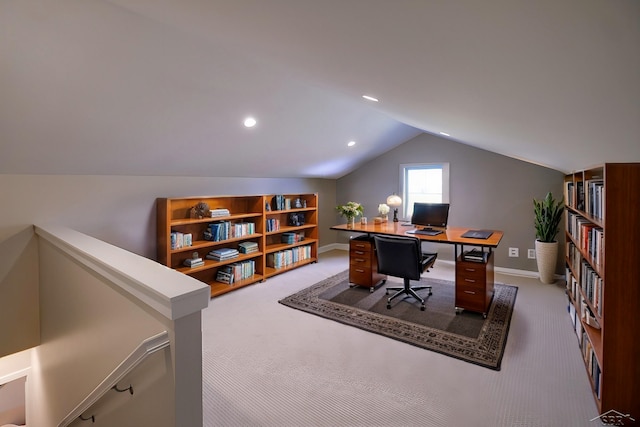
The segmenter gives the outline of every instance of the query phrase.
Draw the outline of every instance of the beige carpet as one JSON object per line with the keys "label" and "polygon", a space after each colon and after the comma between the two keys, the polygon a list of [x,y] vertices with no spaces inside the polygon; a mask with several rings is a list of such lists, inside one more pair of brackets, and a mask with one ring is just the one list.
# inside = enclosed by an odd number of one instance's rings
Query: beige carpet
{"label": "beige carpet", "polygon": [[[566,312],[566,298],[561,286],[543,285],[537,279],[497,275],[496,280],[518,286],[518,295],[501,370],[494,371],[283,306],[278,300],[348,268],[348,252],[332,251],[321,255],[320,262],[271,278],[266,281],[211,300],[210,306],[203,311],[203,362],[204,426],[221,426],[415,426],[538,427],[595,426],[598,422],[590,422],[597,414],[575,335]],[[453,280],[453,265],[436,261],[436,266],[428,273],[429,277]]]}

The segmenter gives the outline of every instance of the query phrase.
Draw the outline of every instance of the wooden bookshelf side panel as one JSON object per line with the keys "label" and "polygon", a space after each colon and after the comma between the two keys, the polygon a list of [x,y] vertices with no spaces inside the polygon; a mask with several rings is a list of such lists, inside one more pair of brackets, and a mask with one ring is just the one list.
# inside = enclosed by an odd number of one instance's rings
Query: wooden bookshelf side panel
{"label": "wooden bookshelf side panel", "polygon": [[[580,200],[578,183],[582,183],[584,190],[588,192],[590,184],[601,185],[604,199],[600,215],[590,205],[582,206],[568,204],[567,212],[575,212],[604,230],[603,258],[598,266],[586,251],[580,251],[580,257],[589,263],[603,280],[601,305],[602,313],[599,319],[601,329],[594,329],[583,323],[582,326],[593,348],[601,369],[599,398],[596,391],[596,381],[590,377],[596,402],[601,413],[614,410],[640,420],[640,371],[638,363],[640,359],[640,341],[638,333],[640,327],[640,254],[640,163],[605,163],[565,176],[565,186],[572,181],[576,191],[575,200]],[[576,278],[581,273],[573,267],[569,269]],[[576,243],[567,232],[566,239],[567,245],[571,242]],[[580,307],[577,299],[574,306],[579,314]],[[588,359],[585,365],[588,373],[591,373]],[[567,255],[567,264],[572,266],[572,260]]]}

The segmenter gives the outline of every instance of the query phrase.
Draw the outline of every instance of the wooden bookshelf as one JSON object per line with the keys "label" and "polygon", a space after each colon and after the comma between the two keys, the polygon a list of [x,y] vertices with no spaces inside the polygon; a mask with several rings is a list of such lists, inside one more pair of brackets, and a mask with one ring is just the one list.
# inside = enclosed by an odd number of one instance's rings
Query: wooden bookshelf
{"label": "wooden bookshelf", "polygon": [[[157,198],[157,260],[164,265],[195,278],[209,285],[213,297],[262,281],[268,277],[313,262],[317,262],[318,235],[317,228],[317,194],[296,194],[292,195],[277,195],[292,206],[288,209],[276,210],[270,207],[274,195],[228,196],[212,196],[177,198]],[[235,277],[233,283],[229,284],[216,280],[219,269],[242,262],[247,262],[253,265],[253,274],[240,278]],[[241,252],[235,257],[225,260],[215,260],[205,258],[210,251],[220,248],[229,248],[238,250],[242,242],[255,242],[259,250],[246,254]],[[253,224],[252,232],[231,231],[220,240],[205,239],[205,232],[210,230],[210,224],[226,222],[231,230],[241,227],[237,224],[248,223]],[[192,209],[200,202],[206,203],[210,209],[222,208],[228,210],[228,214],[221,216],[198,216]],[[280,268],[268,267],[266,262],[276,254],[292,254],[295,250],[296,262],[288,263]],[[178,247],[172,246],[172,233],[191,236],[191,244]],[[188,267],[184,265],[185,259],[194,257],[194,253],[203,258],[204,264],[196,267]],[[286,233],[296,233],[302,240],[291,243],[282,243],[282,236]],[[268,220],[278,220],[280,226],[278,230],[267,231]],[[301,225],[289,225],[290,214],[300,215]],[[299,251],[307,254],[303,259],[297,260]]]}
{"label": "wooden bookshelf", "polygon": [[[640,329],[640,191],[640,163],[608,163],[565,175],[566,225],[566,268],[570,315],[575,328],[596,403],[601,414],[611,411],[627,414],[636,420],[640,420]],[[595,327],[588,324],[586,313],[595,321]]]}
{"label": "wooden bookshelf", "polygon": [[[282,196],[286,202],[282,209],[278,209],[274,199],[275,195],[264,195],[265,206],[269,203],[270,209],[265,211],[265,278],[317,261],[318,239],[318,201],[317,194],[287,194]],[[298,236],[300,240],[292,242],[282,240],[289,233]],[[300,217],[299,224],[292,223],[291,213]],[[269,228],[268,223],[276,223],[277,227]],[[277,262],[276,259],[284,259],[286,262]]]}

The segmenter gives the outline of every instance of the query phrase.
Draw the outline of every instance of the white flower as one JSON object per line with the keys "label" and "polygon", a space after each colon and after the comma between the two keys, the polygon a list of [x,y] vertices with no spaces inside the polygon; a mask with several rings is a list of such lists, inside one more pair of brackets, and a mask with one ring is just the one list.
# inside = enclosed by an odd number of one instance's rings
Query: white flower
{"label": "white flower", "polygon": [[358,203],[350,201],[346,205],[338,206],[336,208],[342,217],[343,216],[350,218],[354,218],[358,216],[363,214],[364,209],[362,205]]}
{"label": "white flower", "polygon": [[378,209],[379,214],[383,216],[388,214],[390,210],[389,206],[388,205],[383,203],[384,204],[379,204]]}

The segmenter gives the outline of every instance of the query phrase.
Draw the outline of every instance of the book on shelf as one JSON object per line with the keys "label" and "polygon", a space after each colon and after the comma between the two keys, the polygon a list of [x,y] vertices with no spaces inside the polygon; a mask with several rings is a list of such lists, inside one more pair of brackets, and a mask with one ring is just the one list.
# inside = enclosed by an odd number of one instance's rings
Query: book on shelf
{"label": "book on shelf", "polygon": [[273,210],[285,210],[286,206],[285,198],[284,195],[276,195],[272,197],[271,208]]}
{"label": "book on shelf", "polygon": [[281,242],[287,244],[291,244],[296,243],[304,240],[305,237],[303,233],[284,232],[286,233],[282,233],[281,238]]}
{"label": "book on shelf", "polygon": [[185,266],[193,268],[196,267],[204,265],[204,261],[202,258],[198,257],[199,258],[189,258],[184,260],[183,263]]}
{"label": "book on shelf", "polygon": [[206,258],[215,260],[222,261],[238,257],[239,253],[238,249],[230,248],[218,248],[209,252],[206,256]]}
{"label": "book on shelf", "polygon": [[170,234],[171,249],[174,250],[192,246],[192,234],[188,233],[184,233],[175,231],[172,231]]}
{"label": "book on shelf", "polygon": [[583,181],[579,181],[577,182],[576,183],[576,209],[583,211],[584,211],[585,207],[585,202],[584,183]]}
{"label": "book on shelf", "polygon": [[238,244],[238,248],[240,253],[244,253],[246,254],[256,252],[259,250],[258,244],[255,242],[242,242]]}
{"label": "book on shelf", "polygon": [[280,220],[276,218],[270,218],[266,220],[266,230],[267,232],[276,231],[280,230]]}
{"label": "book on shelf", "polygon": [[467,251],[462,254],[462,257],[463,261],[469,261],[474,262],[487,263],[489,254],[490,253],[475,249],[473,250]]}
{"label": "book on shelf", "polygon": [[565,183],[565,200],[568,206],[575,208],[574,189],[574,185],[573,181],[570,181]]}
{"label": "book on shelf", "polygon": [[228,216],[230,215],[230,211],[228,209],[224,208],[216,208],[210,210],[210,216],[213,217],[217,217]]}
{"label": "book on shelf", "polygon": [[234,282],[234,277],[233,270],[229,268],[226,268],[229,266],[225,266],[225,267],[219,269],[216,274],[216,281],[223,283],[229,284],[233,284]]}
{"label": "book on shelf", "polygon": [[306,245],[295,248],[283,250],[268,254],[266,258],[266,266],[273,268],[278,269],[287,267],[297,262],[311,258],[311,246]]}

